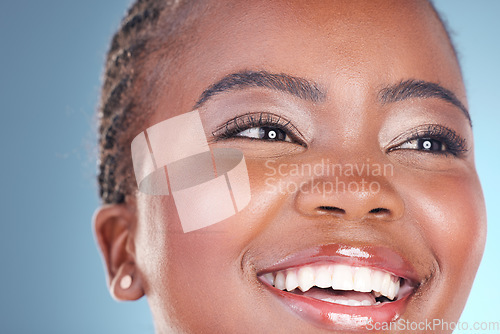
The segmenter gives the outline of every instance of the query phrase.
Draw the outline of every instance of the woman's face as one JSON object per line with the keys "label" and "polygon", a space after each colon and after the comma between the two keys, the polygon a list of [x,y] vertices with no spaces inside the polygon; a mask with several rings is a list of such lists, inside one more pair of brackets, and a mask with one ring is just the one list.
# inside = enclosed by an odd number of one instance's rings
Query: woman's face
{"label": "woman's face", "polygon": [[[252,197],[245,209],[219,223],[184,234],[172,196],[137,195],[136,202],[137,223],[133,230],[135,272],[139,275],[159,331],[170,327],[189,332],[309,333],[371,326],[398,319],[414,323],[437,320],[457,321],[467,299],[482,254],[486,232],[484,202],[474,163],[472,131],[465,107],[467,103],[460,71],[445,32],[427,2],[349,1],[286,1],[215,2],[183,35],[193,43],[182,49],[182,58],[171,71],[168,82],[160,82],[154,113],[145,128],[189,111],[206,89],[230,74],[242,72],[247,83],[229,87],[207,98],[198,109],[210,146],[241,149],[246,159]],[[303,83],[295,92],[283,86],[270,88],[252,81],[250,71],[262,71],[262,79]],[[151,59],[150,67],[161,66],[162,58]]]}

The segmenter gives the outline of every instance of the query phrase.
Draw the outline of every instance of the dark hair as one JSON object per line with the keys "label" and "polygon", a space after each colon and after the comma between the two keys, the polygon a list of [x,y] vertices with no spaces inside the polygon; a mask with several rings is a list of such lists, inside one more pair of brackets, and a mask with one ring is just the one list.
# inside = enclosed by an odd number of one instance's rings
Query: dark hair
{"label": "dark hair", "polygon": [[192,8],[191,3],[180,0],[137,0],[130,8],[122,22],[120,29],[113,36],[106,60],[99,112],[99,149],[100,157],[98,167],[98,179],[100,195],[104,203],[123,203],[127,194],[132,194],[134,179],[131,170],[132,163],[130,151],[130,145],[132,138],[143,123],[151,106],[148,102],[152,94],[151,83],[160,74],[145,68],[145,60],[150,53],[157,51],[163,52],[162,59],[169,59],[169,53],[173,50],[179,53],[176,36]]}
{"label": "dark hair", "polygon": [[[159,52],[167,69],[182,51],[183,42],[182,31],[187,22],[197,19],[193,14],[196,1],[182,0],[137,0],[130,8],[122,22],[120,29],[113,36],[106,60],[99,112],[99,151],[100,155],[98,171],[99,192],[103,202],[108,204],[125,202],[126,196],[133,193],[135,183],[132,171],[132,162],[130,148],[131,141],[143,124],[151,107],[153,87],[157,78],[166,73],[145,68],[145,58],[155,52]],[[431,6],[447,32],[446,26],[431,2]],[[455,50],[450,38],[450,46]]]}

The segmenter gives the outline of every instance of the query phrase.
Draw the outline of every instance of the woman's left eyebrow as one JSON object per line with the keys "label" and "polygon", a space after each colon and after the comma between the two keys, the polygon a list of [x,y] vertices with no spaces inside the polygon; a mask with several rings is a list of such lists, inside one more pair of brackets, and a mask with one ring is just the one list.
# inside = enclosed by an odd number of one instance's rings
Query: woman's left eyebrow
{"label": "woman's left eyebrow", "polygon": [[200,107],[213,96],[226,91],[261,87],[285,92],[303,99],[315,102],[323,102],[326,98],[326,92],[317,83],[303,78],[291,76],[283,73],[277,74],[264,71],[243,71],[224,76],[223,78],[206,89],[200,96],[194,108],[195,109]]}
{"label": "woman's left eyebrow", "polygon": [[400,81],[399,83],[383,88],[379,93],[379,98],[382,103],[391,103],[413,98],[435,98],[443,100],[454,105],[460,109],[472,126],[471,118],[468,110],[452,91],[436,83],[420,80],[410,79],[408,80]]}

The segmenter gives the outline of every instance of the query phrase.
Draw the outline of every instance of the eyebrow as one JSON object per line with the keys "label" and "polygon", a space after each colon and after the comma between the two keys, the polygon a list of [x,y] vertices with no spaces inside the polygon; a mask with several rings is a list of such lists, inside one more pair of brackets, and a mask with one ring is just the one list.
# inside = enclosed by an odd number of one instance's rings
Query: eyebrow
{"label": "eyebrow", "polygon": [[305,100],[316,102],[323,102],[326,98],[326,92],[316,83],[303,78],[291,76],[286,74],[276,74],[265,71],[244,71],[236,73],[229,74],[205,90],[201,95],[196,103],[194,109],[198,108],[212,97],[220,93],[233,90],[238,90],[246,88],[259,87],[271,89],[285,92]]}
{"label": "eyebrow", "polygon": [[[288,93],[302,99],[314,102],[323,102],[327,97],[326,91],[321,88],[319,84],[306,79],[281,73],[281,74],[270,73],[266,71],[243,71],[227,75],[206,89],[200,96],[193,109],[199,108],[211,98],[217,94],[233,90],[238,90],[255,87],[267,88]],[[469,112],[453,92],[436,83],[413,79],[409,79],[400,82],[394,85],[383,88],[379,93],[379,97],[382,103],[391,103],[401,101],[412,98],[438,98],[454,105],[460,109],[466,117],[472,127],[472,123]]]}
{"label": "eyebrow", "polygon": [[449,90],[436,83],[419,80],[411,79],[409,80],[402,81],[397,84],[383,88],[379,93],[379,97],[382,103],[391,103],[401,101],[412,98],[438,98],[454,105],[461,110],[468,120],[470,125],[472,126],[471,118],[468,110],[461,102],[452,91]]}

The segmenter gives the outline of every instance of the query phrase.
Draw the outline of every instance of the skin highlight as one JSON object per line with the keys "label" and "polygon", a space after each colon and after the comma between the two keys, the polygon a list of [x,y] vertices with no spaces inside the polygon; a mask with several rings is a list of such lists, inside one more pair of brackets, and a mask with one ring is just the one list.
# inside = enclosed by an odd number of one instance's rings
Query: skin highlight
{"label": "skin highlight", "polygon": [[[161,121],[190,111],[208,87],[230,74],[245,71],[263,71],[273,74],[284,74],[314,82],[325,92],[325,99],[314,101],[266,87],[248,87],[215,94],[198,106],[210,146],[239,148],[245,154],[252,190],[252,200],[244,211],[222,222],[198,231],[183,234],[172,197],[154,197],[138,193],[127,197],[124,204],[111,204],[100,209],[95,216],[96,235],[107,265],[111,292],[118,300],[133,300],[147,296],[158,332],[217,333],[274,332],[333,333],[300,318],[283,307],[269,294],[257,278],[258,271],[295,252],[319,245],[344,244],[359,247],[374,245],[388,247],[405,256],[414,266],[420,284],[401,318],[412,321],[431,319],[457,321],[464,307],[483,253],[486,233],[486,218],[482,193],[474,164],[473,137],[469,119],[457,105],[436,97],[416,97],[384,103],[379,99],[381,90],[407,80],[420,80],[438,84],[451,92],[467,108],[466,94],[459,67],[445,31],[427,2],[351,1],[340,2],[254,1],[250,4],[243,1],[225,2],[208,1],[200,6],[197,24],[187,24],[184,31],[193,41],[193,47],[183,49],[182,59],[170,73],[168,90],[162,81],[153,90],[152,110],[141,131]],[[394,165],[394,174],[387,176],[369,176],[366,180],[378,182],[382,187],[376,195],[368,192],[323,194],[300,192],[293,195],[266,191],[266,161],[271,158],[278,163],[319,163],[324,157],[341,164],[367,162]],[[296,142],[268,142],[235,137],[216,140],[212,133],[236,116],[265,111],[284,117],[300,132]],[[466,150],[457,156],[397,148],[412,130],[426,124],[437,124],[452,130],[465,140]],[[162,65],[162,58],[155,55],[144,61],[149,72]],[[286,175],[280,179],[286,184],[307,181],[305,176]],[[131,275],[133,280],[130,289],[121,289],[119,282],[124,275]],[[343,177],[344,182],[361,182],[360,176]],[[325,175],[317,181],[331,181]],[[342,210],[322,210],[323,206]]]}

